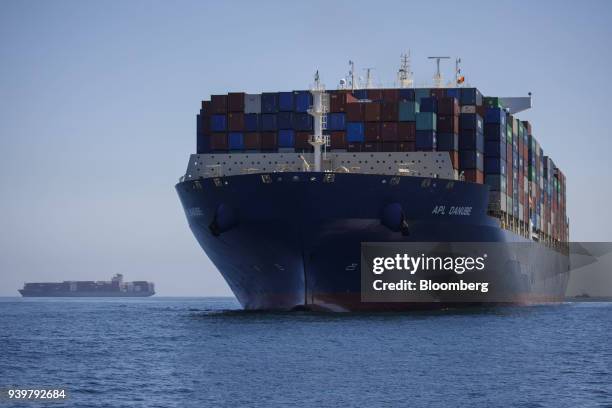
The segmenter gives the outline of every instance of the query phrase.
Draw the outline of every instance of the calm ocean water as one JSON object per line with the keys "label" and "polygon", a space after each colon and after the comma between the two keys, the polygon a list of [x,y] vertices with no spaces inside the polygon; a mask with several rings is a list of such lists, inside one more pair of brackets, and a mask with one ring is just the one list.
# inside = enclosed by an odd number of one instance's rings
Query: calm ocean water
{"label": "calm ocean water", "polygon": [[414,406],[514,406],[541,407],[612,406],[612,303],[575,303],[562,305],[428,313],[372,314],[254,313],[238,311],[234,299],[198,298],[104,299],[38,299],[0,298],[0,387],[66,387],[71,397],[62,403],[21,402],[14,405],[0,400],[0,406],[142,407],[275,406],[343,407]]}

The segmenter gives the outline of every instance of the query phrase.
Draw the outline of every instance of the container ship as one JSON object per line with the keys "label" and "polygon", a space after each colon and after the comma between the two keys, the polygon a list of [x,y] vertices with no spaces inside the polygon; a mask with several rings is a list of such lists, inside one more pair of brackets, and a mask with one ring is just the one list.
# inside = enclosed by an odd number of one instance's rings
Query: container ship
{"label": "container ship", "polygon": [[123,282],[123,274],[117,274],[109,281],[67,281],[55,283],[25,283],[24,288],[19,290],[20,294],[24,297],[147,297],[155,294],[154,283],[145,281]]}
{"label": "container ship", "polygon": [[[566,177],[539,145],[530,123],[519,119],[516,114],[531,107],[531,97],[484,97],[477,87],[467,86],[457,58],[454,82],[444,86],[439,65],[430,88],[414,88],[409,56],[403,56],[395,88],[372,88],[370,74],[364,87],[355,77],[353,63],[347,77],[339,81],[338,89],[326,90],[317,73],[310,89],[252,94],[237,92],[215,95],[203,101],[197,119],[197,152],[190,156],[186,173],[175,186],[192,232],[245,309],[286,310],[298,309],[336,311],[407,309],[424,307],[410,302],[388,304],[362,301],[360,276],[361,242],[473,242],[530,243],[537,253],[505,279],[520,283],[515,302],[563,301],[569,276],[568,238],[570,225],[566,214]],[[465,210],[440,214],[440,206]]]}

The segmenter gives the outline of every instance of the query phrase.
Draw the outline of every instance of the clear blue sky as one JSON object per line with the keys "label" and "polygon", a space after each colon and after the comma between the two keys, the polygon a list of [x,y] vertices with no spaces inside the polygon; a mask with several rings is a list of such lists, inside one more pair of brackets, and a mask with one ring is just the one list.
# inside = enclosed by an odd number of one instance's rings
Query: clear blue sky
{"label": "clear blue sky", "polygon": [[[488,95],[520,96],[533,91],[535,108],[520,117],[532,121],[536,138],[567,175],[572,240],[612,240],[611,189],[612,133],[612,1],[430,2],[314,1],[306,2],[190,1],[0,1],[0,291],[0,295],[14,295],[24,281],[104,278],[121,271],[130,279],[155,280],[161,295],[226,295],[231,293],[191,235],[173,187],[195,148],[195,117],[201,100],[212,93],[232,91],[292,90],[306,87],[317,68],[330,89],[347,70],[347,61],[352,58],[359,67],[374,67],[377,80],[390,84],[398,67],[400,53],[411,48],[417,85],[430,81],[434,69],[427,55],[461,56],[467,80]],[[444,69],[448,78],[452,70],[449,63]]]}

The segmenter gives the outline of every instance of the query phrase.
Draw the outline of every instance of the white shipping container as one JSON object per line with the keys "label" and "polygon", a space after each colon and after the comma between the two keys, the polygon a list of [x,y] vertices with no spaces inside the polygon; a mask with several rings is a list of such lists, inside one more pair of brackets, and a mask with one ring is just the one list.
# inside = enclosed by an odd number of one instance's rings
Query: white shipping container
{"label": "white shipping container", "polygon": [[466,105],[461,107],[461,113],[476,113],[476,106],[474,105]]}
{"label": "white shipping container", "polygon": [[245,108],[245,113],[261,113],[261,94],[245,94],[245,98],[244,102]]}

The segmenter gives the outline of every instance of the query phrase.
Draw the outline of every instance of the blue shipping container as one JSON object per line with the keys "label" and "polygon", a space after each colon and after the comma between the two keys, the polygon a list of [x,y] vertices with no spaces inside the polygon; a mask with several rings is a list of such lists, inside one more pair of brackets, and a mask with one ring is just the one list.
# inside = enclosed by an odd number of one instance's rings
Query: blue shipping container
{"label": "blue shipping container", "polygon": [[449,88],[447,89],[446,89],[445,93],[447,97],[453,97],[457,99],[459,102],[460,98],[460,88]]}
{"label": "blue shipping container", "polygon": [[460,165],[460,169],[477,169],[482,171],[484,166],[483,156],[481,152],[475,151],[459,151]]}
{"label": "blue shipping container", "polygon": [[459,150],[476,150],[480,152],[484,152],[484,135],[480,132],[476,130],[461,130],[459,136]]}
{"label": "blue shipping container", "polygon": [[227,120],[226,119],[226,115],[211,115],[210,120],[211,130],[215,132],[221,132],[226,131]]}
{"label": "blue shipping container", "polygon": [[308,91],[294,91],[295,111],[305,113],[309,109],[312,104],[312,94]]}
{"label": "blue shipping container", "polygon": [[479,106],[482,105],[482,94],[475,88],[461,88],[460,105],[475,105]]}
{"label": "blue shipping container", "polygon": [[485,155],[489,157],[499,157],[506,160],[507,156],[507,150],[506,145],[504,141],[499,141],[485,140]]}
{"label": "blue shipping container", "polygon": [[368,90],[364,89],[353,90],[353,96],[358,99],[363,100],[363,99],[367,99],[367,91]]}
{"label": "blue shipping container", "polygon": [[435,150],[437,144],[436,141],[436,132],[432,130],[416,130],[416,149],[418,150],[431,151]]}
{"label": "blue shipping container", "polygon": [[293,129],[299,131],[313,131],[313,120],[312,116],[306,113],[293,113]]}
{"label": "blue shipping container", "polygon": [[365,139],[364,134],[364,123],[360,122],[347,122],[346,128],[347,130],[347,141],[352,143],[359,142],[364,142]]}
{"label": "blue shipping container", "polygon": [[285,129],[279,131],[279,147],[282,148],[289,148],[294,147],[294,131]]}
{"label": "blue shipping container", "polygon": [[245,126],[245,130],[248,131],[254,132],[259,130],[259,115],[257,114],[245,114],[244,117]]}
{"label": "blue shipping container", "polygon": [[459,149],[458,142],[458,135],[451,133],[437,133],[437,151],[456,151]]}
{"label": "blue shipping container", "polygon": [[262,114],[260,118],[260,120],[261,130],[266,131],[276,131],[277,129],[277,115],[275,114]]}
{"label": "blue shipping container", "polygon": [[261,98],[261,109],[262,113],[274,113],[278,112],[278,93],[262,93]]}
{"label": "blue shipping container", "polygon": [[332,113],[328,115],[327,125],[327,129],[331,131],[336,131],[345,130],[345,114],[343,113]]}
{"label": "blue shipping container", "polygon": [[244,140],[243,135],[242,133],[234,132],[230,132],[229,135],[229,146],[230,150],[243,150],[244,148]]}
{"label": "blue shipping container", "polygon": [[500,108],[496,107],[498,108],[487,108],[485,115],[485,122],[488,123],[497,123],[502,125],[506,125],[506,114],[504,110]]}
{"label": "blue shipping container", "polygon": [[505,146],[506,140],[506,125],[493,123],[488,123],[484,125],[484,131],[485,139],[493,141],[502,142]]}
{"label": "blue shipping container", "polygon": [[209,153],[211,151],[210,146],[210,136],[202,134],[198,134],[197,137],[197,145],[196,149],[197,154]]}
{"label": "blue shipping container", "polygon": [[473,113],[460,113],[460,129],[471,130],[477,130],[484,133],[482,117],[480,115]]}
{"label": "blue shipping container", "polygon": [[432,112],[436,113],[438,109],[438,103],[437,98],[433,97],[427,97],[421,99],[420,108],[420,112]]}
{"label": "blue shipping container", "polygon": [[414,89],[406,88],[403,88],[399,89],[399,101],[414,101],[415,99],[415,91]]}
{"label": "blue shipping container", "polygon": [[292,129],[293,127],[292,113],[290,112],[279,112],[277,115],[277,128],[280,129]]}
{"label": "blue shipping container", "polygon": [[490,174],[497,174],[506,175],[506,160],[501,158],[489,157],[485,157],[484,168],[485,173]]}
{"label": "blue shipping container", "polygon": [[294,110],[294,99],[293,92],[279,92],[278,96],[279,104],[279,111],[289,112]]}

